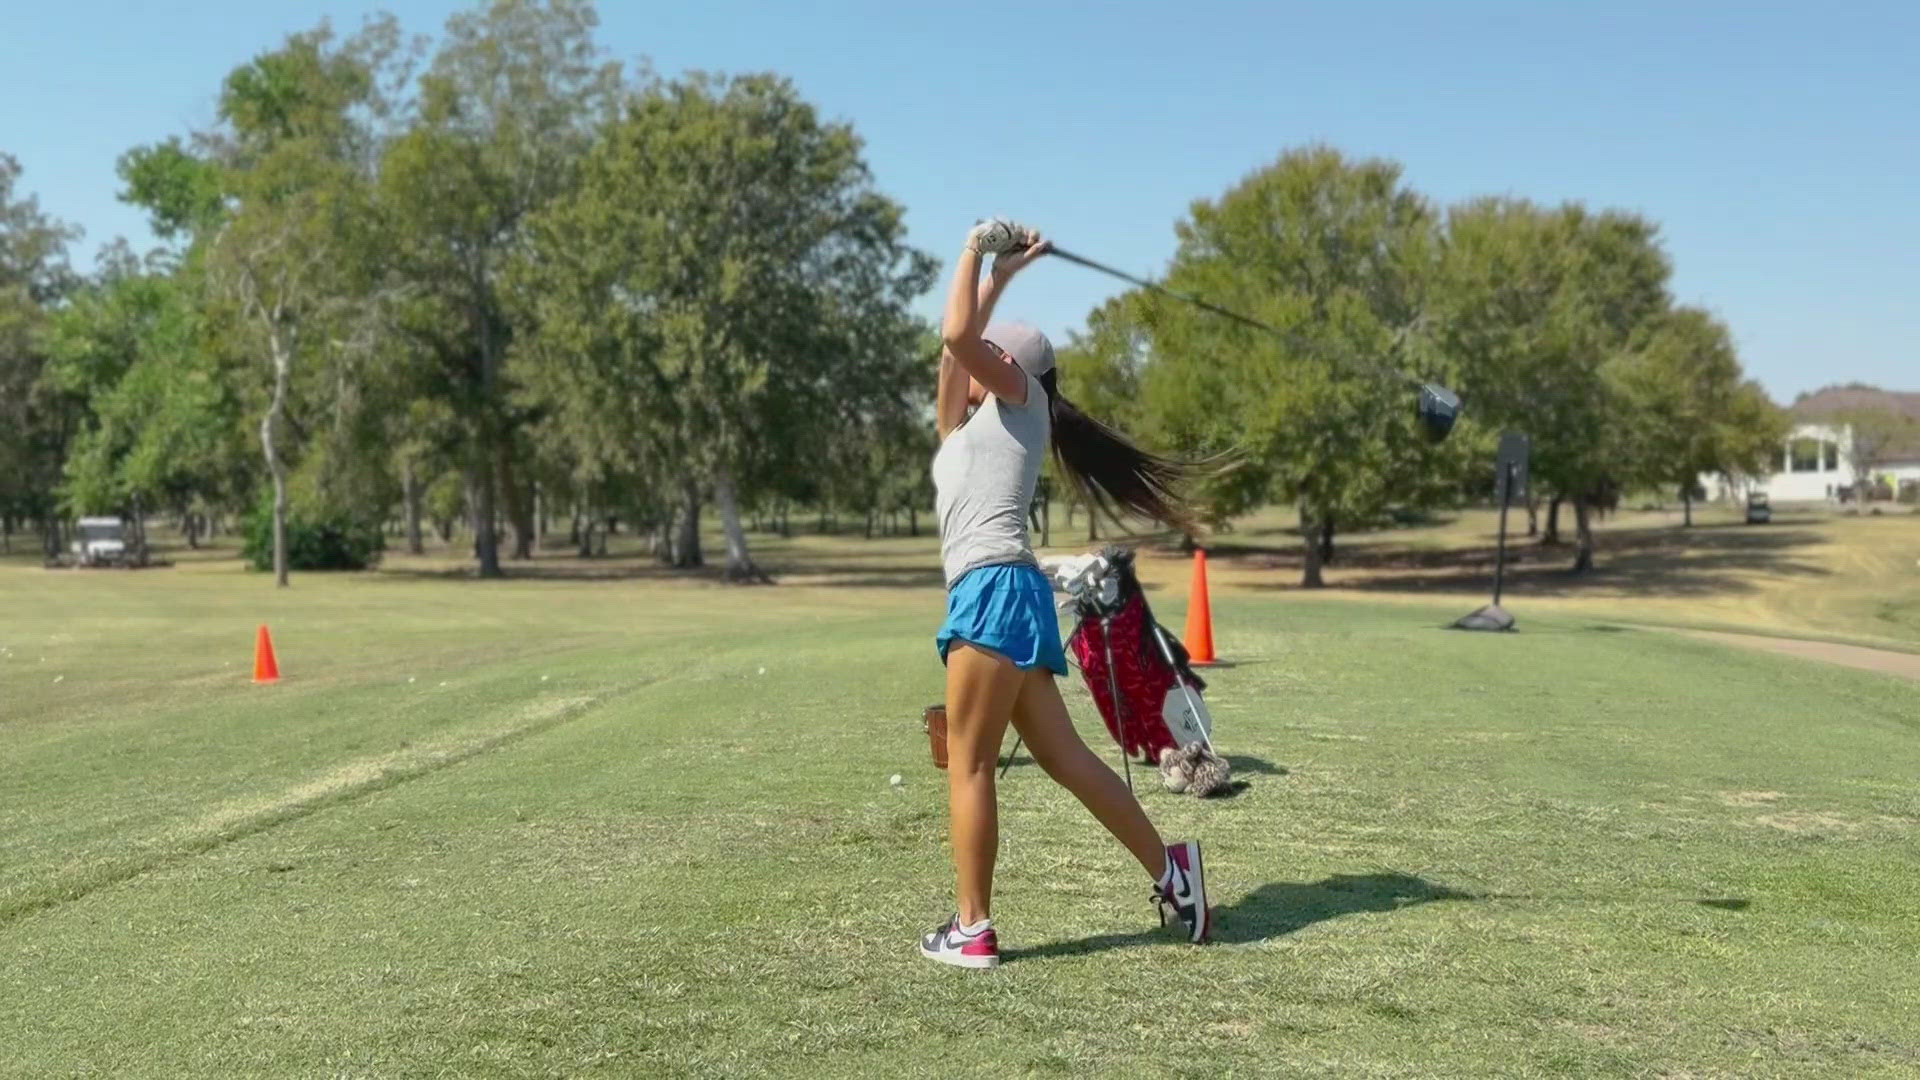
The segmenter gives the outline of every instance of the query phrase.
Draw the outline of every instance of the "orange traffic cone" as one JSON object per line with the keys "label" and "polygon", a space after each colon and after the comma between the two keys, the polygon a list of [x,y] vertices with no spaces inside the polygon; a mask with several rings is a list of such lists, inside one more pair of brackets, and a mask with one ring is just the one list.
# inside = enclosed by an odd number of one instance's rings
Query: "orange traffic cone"
{"label": "orange traffic cone", "polygon": [[277,682],[280,678],[270,635],[267,626],[262,623],[257,632],[253,682],[259,684]]}
{"label": "orange traffic cone", "polygon": [[1196,666],[1210,665],[1216,661],[1212,635],[1205,553],[1203,549],[1195,549],[1193,572],[1184,641],[1191,663]]}

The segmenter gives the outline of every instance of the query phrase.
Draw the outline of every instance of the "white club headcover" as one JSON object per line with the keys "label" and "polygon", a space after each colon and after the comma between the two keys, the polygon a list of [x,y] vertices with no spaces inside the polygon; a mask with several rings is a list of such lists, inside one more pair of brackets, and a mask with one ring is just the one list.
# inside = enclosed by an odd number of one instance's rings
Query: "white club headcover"
{"label": "white club headcover", "polygon": [[1060,560],[1053,565],[1054,578],[1060,588],[1076,598],[1085,593],[1106,569],[1106,561],[1098,555],[1088,554]]}

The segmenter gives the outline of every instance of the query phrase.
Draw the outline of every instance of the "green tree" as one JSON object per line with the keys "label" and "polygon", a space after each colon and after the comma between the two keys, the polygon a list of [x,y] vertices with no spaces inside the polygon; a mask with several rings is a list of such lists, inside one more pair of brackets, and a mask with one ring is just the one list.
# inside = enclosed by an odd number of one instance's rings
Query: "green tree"
{"label": "green tree", "polygon": [[530,215],[573,188],[581,157],[616,101],[621,84],[621,66],[605,60],[592,39],[598,16],[589,0],[493,0],[477,10],[454,15],[419,87],[418,118],[385,156],[380,189],[388,215],[384,243],[408,299],[398,307],[399,324],[419,362],[418,393],[443,403],[460,428],[459,454],[467,483],[480,575],[501,574],[495,527],[502,495],[518,541],[518,554],[531,553],[531,492],[520,480],[527,414],[516,407],[506,361],[517,329],[506,307],[502,274],[528,243],[524,227]]}
{"label": "green tree", "polygon": [[36,198],[15,191],[22,171],[16,159],[0,152],[0,533],[9,547],[14,523],[34,519],[40,523],[46,555],[58,555],[61,544],[57,489],[68,442],[77,429],[84,405],[42,383],[46,362],[45,335],[50,317],[76,282],[67,262],[67,246],[80,237],[80,231],[43,213]]}
{"label": "green tree", "polygon": [[49,387],[87,405],[65,462],[65,502],[76,513],[120,512],[133,520],[135,541],[144,547],[147,514],[163,508],[175,511],[187,522],[190,543],[194,538],[193,510],[245,495],[235,489],[235,478],[245,473],[238,465],[238,400],[216,357],[206,344],[190,278],[168,263],[141,266],[123,244],[109,253],[99,278],[75,294],[54,318],[47,340],[51,359],[44,377]]}
{"label": "green tree", "polygon": [[1634,442],[1638,430],[1627,419],[1632,405],[1605,371],[1670,304],[1666,287],[1670,269],[1653,224],[1635,215],[1617,212],[1592,213],[1575,204],[1548,210],[1522,200],[1491,198],[1468,201],[1449,210],[1438,278],[1429,311],[1430,344],[1452,359],[1459,372],[1457,388],[1483,430],[1519,429],[1532,435],[1531,476],[1575,508],[1579,542],[1573,569],[1584,572],[1593,566],[1592,512],[1610,501],[1648,458]]}
{"label": "green tree", "polygon": [[1787,421],[1756,383],[1745,379],[1727,327],[1709,314],[1696,308],[1680,307],[1652,319],[1637,332],[1635,344],[1608,364],[1607,375],[1623,409],[1618,423],[1626,437],[1618,442],[1635,460],[1622,462],[1623,475],[1680,491],[1685,511],[1684,524],[1691,526],[1694,493],[1702,475],[1749,475],[1763,470],[1785,436]]}
{"label": "green tree", "polygon": [[1129,296],[1092,323],[1092,342],[1115,359],[1107,369],[1125,382],[1138,370],[1148,434],[1168,449],[1189,456],[1235,451],[1240,466],[1217,477],[1203,495],[1219,518],[1270,500],[1297,504],[1306,553],[1303,586],[1322,586],[1321,552],[1336,523],[1369,521],[1390,505],[1424,505],[1453,492],[1466,436],[1444,448],[1431,447],[1416,427],[1409,391],[1364,371],[1381,360],[1445,377],[1442,355],[1421,343],[1423,316],[1437,249],[1437,218],[1425,199],[1403,184],[1399,166],[1383,160],[1350,160],[1331,148],[1312,147],[1288,152],[1216,200],[1197,202],[1177,230],[1181,242],[1166,281],[1174,289],[1200,295],[1284,330],[1284,339],[1148,295]]}
{"label": "green tree", "polygon": [[915,356],[926,329],[907,308],[932,283],[932,260],[904,246],[900,207],[875,190],[851,127],[822,121],[786,81],[769,76],[697,77],[653,84],[632,96],[585,160],[579,186],[536,217],[525,258],[515,265],[515,297],[531,332],[514,370],[576,439],[582,459],[616,463],[670,483],[680,507],[676,565],[698,565],[697,514],[708,489],[721,513],[731,578],[757,579],[740,516],[742,497],[774,488],[793,471],[815,469],[835,434],[909,411],[914,386],[930,381]]}
{"label": "green tree", "polygon": [[217,128],[131,151],[120,160],[126,198],[147,208],[160,235],[182,241],[182,265],[200,282],[200,308],[210,324],[209,339],[249,361],[265,378],[246,380],[248,405],[258,408],[261,451],[273,488],[276,583],[287,585],[285,529],[291,472],[297,467],[304,426],[295,422],[304,388],[320,388],[320,411],[337,420],[357,397],[336,342],[354,335],[372,320],[378,230],[371,183],[396,105],[387,95],[407,67],[395,22],[381,17],[347,39],[338,39],[327,25],[289,36],[282,45],[234,69],[221,84]]}

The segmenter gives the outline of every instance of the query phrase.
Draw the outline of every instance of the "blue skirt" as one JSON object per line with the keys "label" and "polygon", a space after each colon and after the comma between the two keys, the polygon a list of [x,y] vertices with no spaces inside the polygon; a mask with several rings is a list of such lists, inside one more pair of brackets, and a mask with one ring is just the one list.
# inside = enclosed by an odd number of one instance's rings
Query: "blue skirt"
{"label": "blue skirt", "polygon": [[1007,657],[1020,669],[1043,667],[1064,676],[1068,669],[1051,588],[1041,571],[1029,563],[982,566],[967,572],[949,591],[947,616],[936,637],[936,646],[944,665],[953,640],[961,640]]}

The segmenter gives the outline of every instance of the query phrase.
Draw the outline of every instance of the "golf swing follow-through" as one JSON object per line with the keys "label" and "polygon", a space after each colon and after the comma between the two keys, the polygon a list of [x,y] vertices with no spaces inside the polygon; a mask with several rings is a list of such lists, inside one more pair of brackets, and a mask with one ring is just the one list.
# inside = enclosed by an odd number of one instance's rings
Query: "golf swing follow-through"
{"label": "golf swing follow-through", "polygon": [[[1084,744],[1075,730],[1055,679],[1069,672],[1051,589],[1030,546],[1027,512],[1049,447],[1064,476],[1094,505],[1194,532],[1198,529],[1181,490],[1193,467],[1145,452],[1059,394],[1053,346],[1039,330],[1022,323],[989,323],[994,307],[1013,276],[1049,251],[1048,244],[1030,229],[997,219],[975,225],[957,259],[943,322],[935,417],[941,445],[932,462],[947,601],[947,615],[934,640],[946,668],[945,704],[951,845],[956,874],[956,913],[920,940],[926,958],[962,967],[993,968],[1001,959],[990,910],[999,831],[995,769],[1007,727],[1015,727],[1036,764],[1074,795],[1141,864],[1164,922],[1170,912],[1194,943],[1207,939],[1210,919],[1200,844],[1165,842],[1126,783]],[[990,254],[995,262],[983,283],[982,260]]]}
{"label": "golf swing follow-through", "polygon": [[[951,840],[957,883],[957,912],[920,942],[924,957],[963,967],[996,967],[1000,954],[991,916],[992,881],[998,846],[995,768],[1006,729],[1012,725],[1038,765],[1080,800],[1148,872],[1164,925],[1170,912],[1196,944],[1207,939],[1211,919],[1199,842],[1164,843],[1130,787],[1085,745],[1074,729],[1055,679],[1069,672],[1049,584],[1031,548],[1027,515],[1047,450],[1090,507],[1160,523],[1193,535],[1200,532],[1182,489],[1197,467],[1144,451],[1060,395],[1052,343],[1030,324],[990,322],[993,310],[1012,277],[1049,253],[1291,341],[1286,331],[1058,249],[1029,228],[996,218],[973,226],[956,265],[943,320],[935,418],[941,443],[932,463],[948,604],[935,644],[946,668],[945,729]],[[1160,715],[1157,740],[1141,742],[1147,731],[1125,731],[1126,708],[1113,675],[1111,612],[1102,607],[1110,701],[1095,694],[1124,753],[1157,760],[1169,749],[1209,741],[1195,690],[1203,686],[1158,633],[1174,689],[1182,696],[1173,723],[1199,727],[1199,736],[1169,736]],[[1383,364],[1373,371],[1417,386],[1416,414],[1426,436],[1437,443],[1451,431],[1461,404],[1452,392]],[[995,258],[984,283],[980,264],[988,254]]]}

